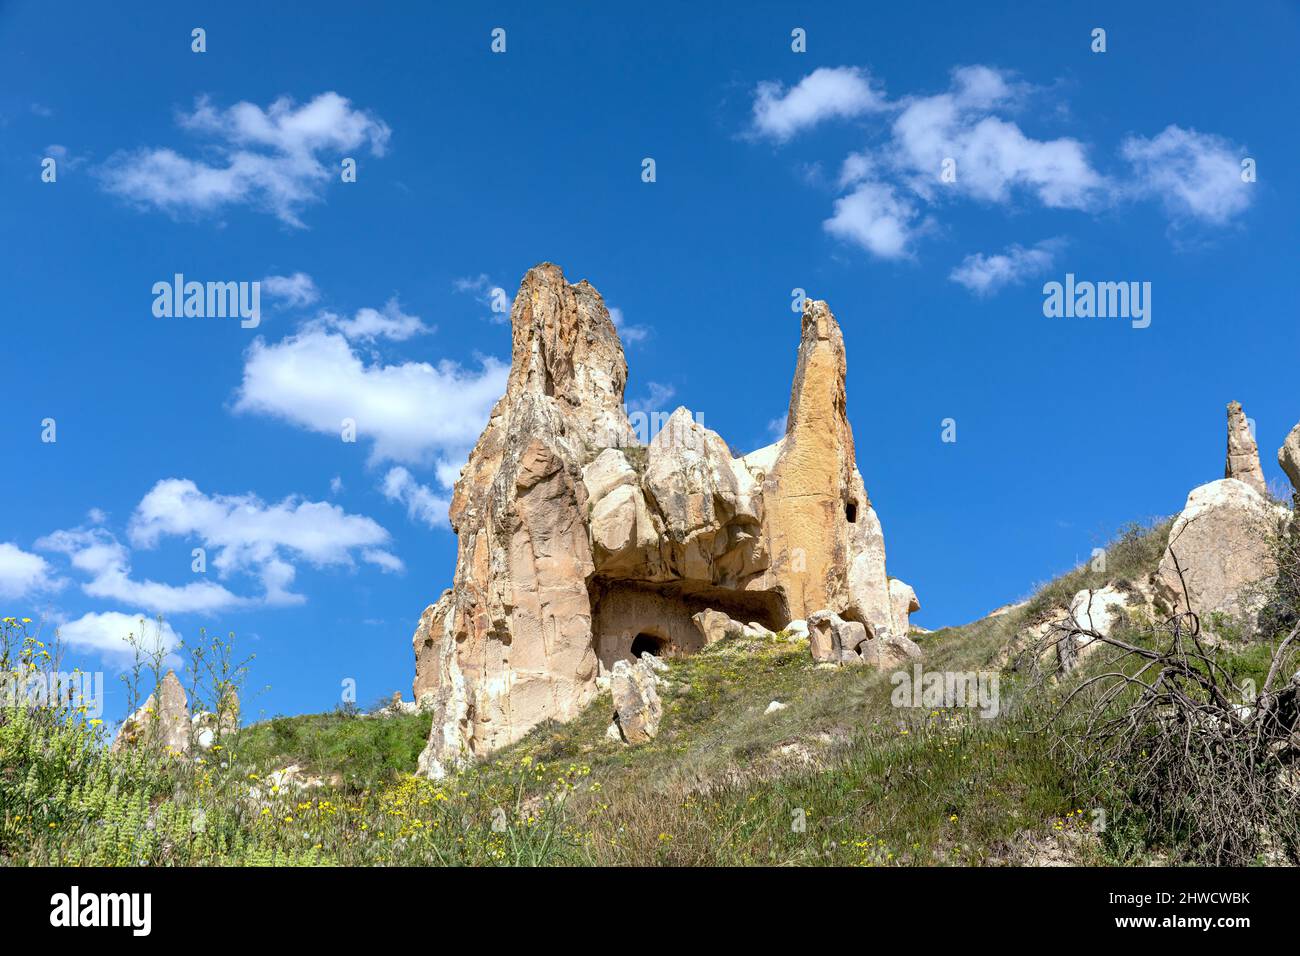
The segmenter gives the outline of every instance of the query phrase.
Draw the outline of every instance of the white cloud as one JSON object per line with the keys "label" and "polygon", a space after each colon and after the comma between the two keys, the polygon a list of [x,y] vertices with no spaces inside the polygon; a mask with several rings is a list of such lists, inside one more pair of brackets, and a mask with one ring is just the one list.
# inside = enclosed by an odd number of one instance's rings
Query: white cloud
{"label": "white cloud", "polygon": [[874,88],[866,71],[856,67],[822,68],[814,71],[788,91],[778,82],[763,82],[756,87],[753,109],[753,124],[756,132],[784,142],[797,132],[830,118],[850,118],[887,109],[888,105],[883,94]]}
{"label": "white cloud", "polygon": [[382,487],[383,494],[390,500],[404,505],[410,518],[420,521],[430,527],[448,527],[449,496],[439,494],[429,487],[417,481],[405,467],[397,466],[390,469],[386,475]]}
{"label": "white cloud", "polygon": [[1050,269],[1061,244],[1060,240],[1045,240],[1032,247],[1027,248],[1015,243],[1001,253],[986,255],[979,253],[966,256],[960,265],[951,272],[949,278],[981,297],[990,295],[1007,285],[1019,283],[1032,276],[1044,273]]}
{"label": "white cloud", "polygon": [[483,306],[489,310],[489,317],[492,322],[498,324],[508,323],[513,306],[513,297],[509,295],[505,288],[492,282],[491,278],[486,273],[481,273],[477,276],[459,278],[453,282],[453,288],[458,292],[470,294]]}
{"label": "white cloud", "polygon": [[39,540],[36,545],[45,550],[67,555],[73,567],[90,576],[81,589],[89,596],[138,605],[157,613],[208,613],[240,607],[250,602],[212,581],[201,580],[178,586],[132,578],[128,550],[107,530],[96,528],[57,531]]}
{"label": "white cloud", "polygon": [[[156,208],[175,216],[215,213],[228,206],[247,203],[271,213],[289,226],[304,227],[299,215],[304,206],[321,200],[325,186],[337,179],[339,156],[366,147],[376,156],[384,155],[392,132],[384,122],[365,111],[353,109],[348,99],[329,91],[298,107],[287,97],[278,98],[265,109],[244,101],[224,110],[215,109],[207,98],[199,98],[194,111],[177,118],[182,129],[212,137],[218,162],[190,158],[168,148],[146,148],[113,156],[99,171],[104,187],[109,191],[141,205]],[[316,154],[325,152],[328,165]]]}
{"label": "white cloud", "polygon": [[20,599],[41,591],[55,590],[60,584],[48,562],[41,556],[23,551],[13,543],[0,543],[0,599]]}
{"label": "white cloud", "polygon": [[[994,110],[1016,106],[1022,93],[1004,73],[980,66],[955,69],[950,91],[938,95],[911,98],[892,124],[892,139],[882,150],[884,161],[899,171],[913,190],[927,199],[936,199],[942,190],[987,202],[1006,203],[1021,189],[1048,207],[1088,208],[1096,204],[1105,179],[1090,166],[1084,146],[1070,137],[1042,141],[1026,136],[1016,124],[992,114]],[[944,183],[939,180],[945,160],[955,160],[955,182]]]}
{"label": "white cloud", "polygon": [[338,440],[344,418],[356,421],[357,435],[373,441],[372,460],[416,464],[458,461],[464,458],[486,424],[491,408],[504,392],[509,368],[494,358],[483,358],[479,370],[467,369],[447,360],[440,363],[367,364],[342,335],[311,327],[272,345],[258,338],[246,353],[243,381],[234,407],[238,411],[269,415]]}
{"label": "white cloud", "polygon": [[415,316],[404,314],[396,298],[388,300],[382,311],[367,307],[359,309],[351,319],[345,319],[333,313],[325,312],[316,320],[321,326],[337,329],[349,340],[370,341],[381,337],[397,341],[404,341],[420,334],[425,334],[435,331]]}
{"label": "white cloud", "polygon": [[824,228],[833,235],[856,243],[876,256],[887,259],[897,259],[908,257],[918,214],[917,208],[911,201],[899,196],[893,186],[883,182],[866,182],[858,184],[852,192],[835,200],[833,215],[823,223]]}
{"label": "white cloud", "polygon": [[331,480],[329,484],[329,487],[332,494],[337,495],[343,490],[344,484],[340,476],[335,475]]}
{"label": "white cloud", "polygon": [[144,614],[131,615],[116,611],[96,613],[88,613],[77,619],[60,625],[58,631],[60,641],[74,649],[93,652],[122,664],[130,663],[135,657],[132,636],[145,659],[155,650],[165,657],[173,652],[181,642],[179,636],[166,621],[151,620]]}
{"label": "white cloud", "polygon": [[[66,555],[73,568],[88,576],[81,589],[89,596],[130,604],[159,614],[210,613],[261,604],[301,604],[306,598],[289,590],[296,575],[295,561],[305,561],[317,567],[354,566],[354,555],[384,571],[401,570],[401,561],[388,550],[391,538],[385,529],[367,516],[348,514],[336,505],[290,497],[269,506],[254,495],[206,495],[191,480],[170,478],[157,482],[136,507],[128,527],[128,538],[135,549],[155,549],[164,537],[196,538],[209,553],[209,563],[223,581],[238,573],[259,579],[263,593],[257,597],[240,596],[215,581],[200,577],[181,586],[133,578],[130,549],[103,527],[58,530],[36,542],[38,548]],[[190,573],[189,556],[181,567]]]}
{"label": "white cloud", "polygon": [[352,551],[360,550],[362,560],[388,570],[400,568],[400,562],[385,550],[391,540],[388,532],[370,517],[346,513],[341,507],[325,502],[311,502],[293,495],[276,504],[267,505],[254,495],[207,495],[190,480],[173,478],[160,481],[139,502],[127,532],[134,547],[153,548],[164,536],[197,536],[207,548],[217,549],[211,563],[224,577],[240,570],[261,575],[268,601],[300,600],[287,592],[295,571],[288,558],[304,560],[317,567],[353,565]]}
{"label": "white cloud", "polygon": [[54,158],[57,162],[60,171],[72,171],[85,163],[85,157],[72,155],[65,145],[57,144],[50,144],[45,147],[43,156]]}
{"label": "white cloud", "polygon": [[1246,153],[1221,137],[1170,125],[1154,138],[1128,137],[1121,146],[1121,153],[1132,166],[1136,192],[1159,199],[1170,216],[1177,220],[1191,218],[1218,225],[1224,224],[1246,209],[1252,200],[1251,186],[1241,180],[1241,162]]}
{"label": "white cloud", "polygon": [[628,343],[637,343],[646,340],[649,336],[651,330],[646,326],[627,323],[621,308],[611,306],[608,310],[612,322],[622,341]]}
{"label": "white cloud", "polygon": [[[850,153],[841,161],[834,212],[823,224],[831,234],[855,243],[877,257],[892,259],[908,257],[918,232],[934,223],[925,210],[958,198],[1002,206],[1029,200],[1047,208],[1097,212],[1124,198],[1158,198],[1174,221],[1189,219],[1223,225],[1246,208],[1252,198],[1241,176],[1242,151],[1222,138],[1171,125],[1154,138],[1129,137],[1119,151],[1130,167],[1130,176],[1108,175],[1094,167],[1085,144],[1069,136],[1041,140],[1025,133],[1009,115],[1026,112],[1032,97],[1046,97],[1046,92],[1017,81],[1009,73],[983,65],[954,68],[947,91],[933,95],[909,95],[887,102],[864,71],[848,68],[816,70],[787,92],[777,83],[759,83],[753,104],[755,129],[780,141],[830,118],[869,114],[889,114],[876,131],[880,144]],[[995,257],[971,263],[971,280],[1009,263]]]}
{"label": "white cloud", "polygon": [[262,291],[270,297],[283,303],[284,307],[297,308],[308,306],[318,300],[319,292],[311,276],[302,272],[296,272],[290,276],[281,275],[269,276],[261,280]]}
{"label": "white cloud", "polygon": [[643,398],[631,401],[626,403],[627,411],[632,413],[639,412],[651,413],[657,411],[662,412],[667,410],[667,405],[676,394],[675,388],[671,385],[651,381],[647,383],[648,394]]}

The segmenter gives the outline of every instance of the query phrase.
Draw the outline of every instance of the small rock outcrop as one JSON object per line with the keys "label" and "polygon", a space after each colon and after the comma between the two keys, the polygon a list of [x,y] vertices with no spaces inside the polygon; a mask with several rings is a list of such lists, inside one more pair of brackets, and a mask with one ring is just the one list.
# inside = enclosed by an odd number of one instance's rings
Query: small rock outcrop
{"label": "small rock outcrop", "polygon": [[741,458],[685,408],[678,408],[647,443],[639,440],[623,405],[627,368],[620,340],[600,295],[585,281],[573,285],[549,262],[527,272],[512,308],[512,366],[506,387],[455,486],[448,518],[459,539],[453,586],[423,612],[415,636],[415,699],[433,714],[432,729],[419,769],[432,776],[513,742],[543,719],[570,720],[589,702],[622,662],[630,667],[646,651],[658,656],[688,655],[732,633],[761,638],[819,610],[830,610],[884,648],[899,626],[885,565],[884,535],[858,469],[846,401],[846,358],[842,331],[825,302],[805,302],[785,435],[774,444]]}
{"label": "small rock outcrop", "polygon": [[1267,487],[1260,462],[1256,440],[1240,403],[1233,401],[1227,405],[1227,450],[1224,477],[1237,479],[1248,485],[1262,496],[1267,496]]}
{"label": "small rock outcrop", "polygon": [[168,670],[155,692],[148,697],[142,706],[124,720],[110,749],[115,752],[138,745],[157,746],[176,754],[189,754],[191,746],[191,719],[185,690],[173,671]]}

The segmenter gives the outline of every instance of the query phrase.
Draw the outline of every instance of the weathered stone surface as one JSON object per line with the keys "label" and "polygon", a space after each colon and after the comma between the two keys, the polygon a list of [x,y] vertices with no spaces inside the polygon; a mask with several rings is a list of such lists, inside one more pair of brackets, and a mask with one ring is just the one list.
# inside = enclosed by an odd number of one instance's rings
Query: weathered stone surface
{"label": "weathered stone surface", "polygon": [[1297,424],[1288,434],[1278,452],[1278,461],[1291,483],[1294,494],[1300,495],[1300,424]]}
{"label": "weathered stone surface", "polygon": [[1240,403],[1233,401],[1227,405],[1227,447],[1224,477],[1237,479],[1248,485],[1262,496],[1267,496],[1267,489],[1259,458],[1257,444]]}
{"label": "weathered stone surface", "polygon": [[657,735],[662,714],[662,706],[657,690],[657,681],[654,668],[647,661],[639,660],[635,663],[622,660],[616,662],[612,670],[610,687],[616,714],[616,721],[623,740],[631,745],[649,741]]}
{"label": "weathered stone surface", "polygon": [[[1202,616],[1205,625],[1209,615],[1217,613],[1246,622],[1260,608],[1261,589],[1276,572],[1271,544],[1287,511],[1274,506],[1247,484],[1236,479],[1222,479],[1195,488],[1189,495],[1184,510],[1174,522],[1156,580],[1158,593],[1176,612],[1191,610]],[[1186,594],[1176,568],[1181,565]]]}
{"label": "weathered stone surface", "polygon": [[693,615],[692,619],[702,636],[706,646],[728,637],[742,633],[745,626],[731,618],[723,612],[709,609]]}
{"label": "weathered stone surface", "polygon": [[907,637],[910,631],[909,618],[910,614],[920,610],[920,604],[913,587],[898,579],[889,579],[889,592],[892,616],[892,628],[894,635],[901,637]]}
{"label": "weathered stone surface", "polygon": [[1071,600],[1067,614],[1057,632],[1057,660],[1062,670],[1069,671],[1082,659],[1106,645],[1087,632],[1094,632],[1102,637],[1109,637],[1123,616],[1124,610],[1129,605],[1129,595],[1112,584],[1101,588],[1080,590]]}
{"label": "weathered stone surface", "polygon": [[124,720],[111,747],[114,752],[140,744],[155,745],[175,754],[188,754],[191,747],[191,721],[186,693],[175,673],[169,670],[160,682],[156,691],[148,697],[142,706]]}
{"label": "weathered stone surface", "polygon": [[855,662],[866,659],[855,648],[871,640],[875,660],[896,630],[881,527],[858,471],[845,402],[846,359],[842,332],[824,301],[806,303],[785,435],[773,445],[741,458],[683,407],[676,410],[647,446],[637,442],[622,403],[627,370],[620,342],[598,293],[584,281],[571,286],[556,266],[544,263],[526,274],[512,310],[512,366],[507,386],[455,487],[449,517],[459,539],[454,585],[424,611],[413,639],[416,660],[415,699],[433,718],[420,770],[436,778],[462,762],[513,742],[542,720],[573,718],[621,663],[648,649],[658,657],[692,653],[731,631],[765,637],[816,609],[841,614],[847,650]]}
{"label": "weathered stone surface", "polygon": [[810,640],[810,652],[814,661],[821,663],[827,662],[844,663],[866,663],[867,647],[870,643],[866,627],[859,621],[846,621],[833,611],[823,609],[813,613],[807,618]]}
{"label": "weathered stone surface", "polygon": [[747,457],[747,467],[764,471],[763,494],[771,565],[766,578],[784,594],[790,618],[805,618],[814,611],[835,607],[865,624],[875,637],[892,629],[883,534],[857,467],[852,431],[848,421],[845,381],[847,365],[842,331],[826,303],[809,299],[804,302],[801,339],[784,436],[777,447]]}

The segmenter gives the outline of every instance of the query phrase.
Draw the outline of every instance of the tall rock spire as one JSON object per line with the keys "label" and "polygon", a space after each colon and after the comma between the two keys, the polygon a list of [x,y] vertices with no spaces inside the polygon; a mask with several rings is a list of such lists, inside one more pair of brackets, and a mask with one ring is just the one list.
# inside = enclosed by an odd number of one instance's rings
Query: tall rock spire
{"label": "tall rock spire", "polygon": [[1256,440],[1251,433],[1248,421],[1240,403],[1233,401],[1227,405],[1227,450],[1224,477],[1237,479],[1247,484],[1262,495],[1267,495],[1266,485],[1260,462]]}

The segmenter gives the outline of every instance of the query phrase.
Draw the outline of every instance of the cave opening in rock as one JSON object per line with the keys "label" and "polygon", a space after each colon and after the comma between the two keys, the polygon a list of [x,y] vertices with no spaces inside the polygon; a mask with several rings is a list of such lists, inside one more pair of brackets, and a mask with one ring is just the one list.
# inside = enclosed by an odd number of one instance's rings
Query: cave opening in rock
{"label": "cave opening in rock", "polygon": [[846,505],[846,518],[849,523],[856,523],[857,513],[857,503],[853,501],[849,501]]}
{"label": "cave opening in rock", "polygon": [[664,657],[667,643],[665,639],[649,633],[642,632],[636,635],[632,642],[630,650],[631,656],[635,659],[639,659],[643,653],[648,652],[660,658]]}

